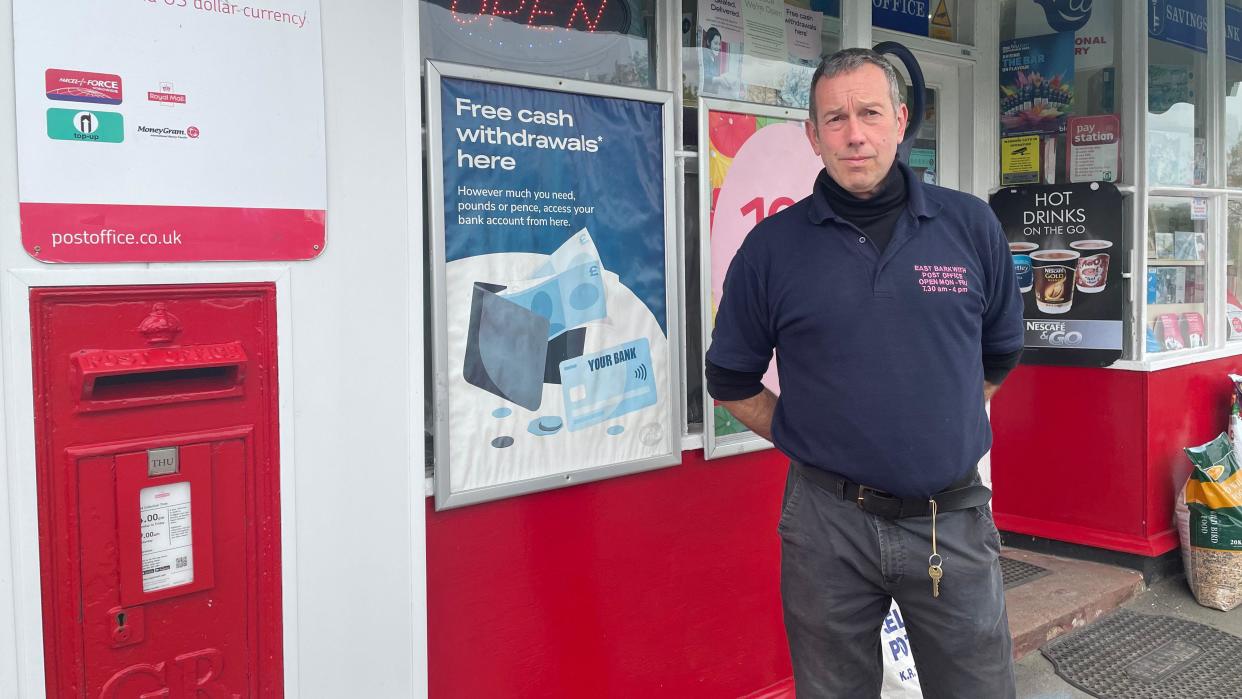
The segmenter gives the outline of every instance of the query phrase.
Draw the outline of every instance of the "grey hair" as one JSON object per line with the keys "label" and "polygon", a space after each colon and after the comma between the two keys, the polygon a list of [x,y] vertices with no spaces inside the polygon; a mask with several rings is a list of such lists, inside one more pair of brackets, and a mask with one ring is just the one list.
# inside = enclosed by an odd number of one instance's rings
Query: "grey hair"
{"label": "grey hair", "polygon": [[899,106],[902,102],[902,83],[892,64],[881,54],[867,48],[846,48],[823,58],[813,75],[810,83],[809,106],[811,122],[817,125],[815,94],[816,85],[821,78],[831,78],[841,74],[853,72],[867,65],[874,65],[882,70],[888,82],[891,102],[895,113],[899,110]]}

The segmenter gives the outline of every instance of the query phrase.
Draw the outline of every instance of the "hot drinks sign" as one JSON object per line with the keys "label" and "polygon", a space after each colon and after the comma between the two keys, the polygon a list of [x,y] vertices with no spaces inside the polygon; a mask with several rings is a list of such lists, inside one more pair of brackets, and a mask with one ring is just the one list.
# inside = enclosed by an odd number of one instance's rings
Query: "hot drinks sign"
{"label": "hot drinks sign", "polygon": [[1088,366],[1106,366],[1120,358],[1123,342],[1122,304],[1126,293],[1121,275],[1121,195],[1111,183],[1093,182],[1062,185],[1035,185],[1005,188],[992,195],[990,203],[1005,232],[1024,304],[1025,348],[1024,363]]}

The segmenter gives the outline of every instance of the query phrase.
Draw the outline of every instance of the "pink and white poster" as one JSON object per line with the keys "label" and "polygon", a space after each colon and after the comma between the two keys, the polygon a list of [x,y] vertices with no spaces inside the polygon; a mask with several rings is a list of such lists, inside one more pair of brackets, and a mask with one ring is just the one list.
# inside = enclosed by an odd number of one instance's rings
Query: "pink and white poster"
{"label": "pink and white poster", "polygon": [[[709,337],[721,296],[726,271],[746,236],[764,218],[792,205],[810,194],[822,163],[812,150],[805,136],[804,123],[805,111],[755,107],[753,114],[715,109],[708,100],[704,107],[708,139],[706,156],[709,181],[707,205],[709,244],[703,246],[705,299],[710,299],[710,308],[704,308],[705,335]],[[705,405],[713,406],[705,421],[709,444],[719,438],[750,431],[721,406],[705,396]],[[765,387],[780,393],[775,358],[763,379]],[[755,437],[757,443],[766,446],[766,442]]]}
{"label": "pink and white poster", "polygon": [[312,259],[323,251],[326,225],[326,171],[321,29],[318,0],[254,0],[238,3],[189,0],[13,0],[20,216],[23,246],[33,258],[47,262],[166,262]]}

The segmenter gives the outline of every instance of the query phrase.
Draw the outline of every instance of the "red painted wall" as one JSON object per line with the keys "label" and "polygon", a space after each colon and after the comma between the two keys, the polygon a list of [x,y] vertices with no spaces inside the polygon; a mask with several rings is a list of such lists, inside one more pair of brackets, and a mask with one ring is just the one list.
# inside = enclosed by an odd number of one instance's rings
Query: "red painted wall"
{"label": "red painted wall", "polygon": [[1154,557],[1177,547],[1177,534],[1172,522],[1174,498],[1190,470],[1181,448],[1200,444],[1226,430],[1231,386],[1226,374],[1242,372],[1242,358],[1234,357],[1153,372],[1140,372],[1062,367],[1022,366],[1012,373],[991,406],[994,437],[992,468],[997,526],[1004,530]]}
{"label": "red painted wall", "polygon": [[668,697],[677,699],[738,697],[791,676],[779,602],[779,539],[776,529],[788,460],[771,451],[705,462],[700,451],[684,452],[681,466],[437,513],[427,503],[427,552],[430,696],[435,697]]}

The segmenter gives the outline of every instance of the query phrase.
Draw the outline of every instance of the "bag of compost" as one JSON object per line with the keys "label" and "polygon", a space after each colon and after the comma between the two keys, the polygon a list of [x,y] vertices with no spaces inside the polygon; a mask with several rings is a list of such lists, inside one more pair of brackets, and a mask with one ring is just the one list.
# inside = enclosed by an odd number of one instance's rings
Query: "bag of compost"
{"label": "bag of compost", "polygon": [[1189,557],[1186,561],[1187,578],[1196,600],[1202,605],[1227,611],[1242,603],[1242,475],[1229,437],[1223,433],[1211,442],[1184,450],[1193,464],[1193,470],[1184,488],[1184,501],[1189,513]]}

